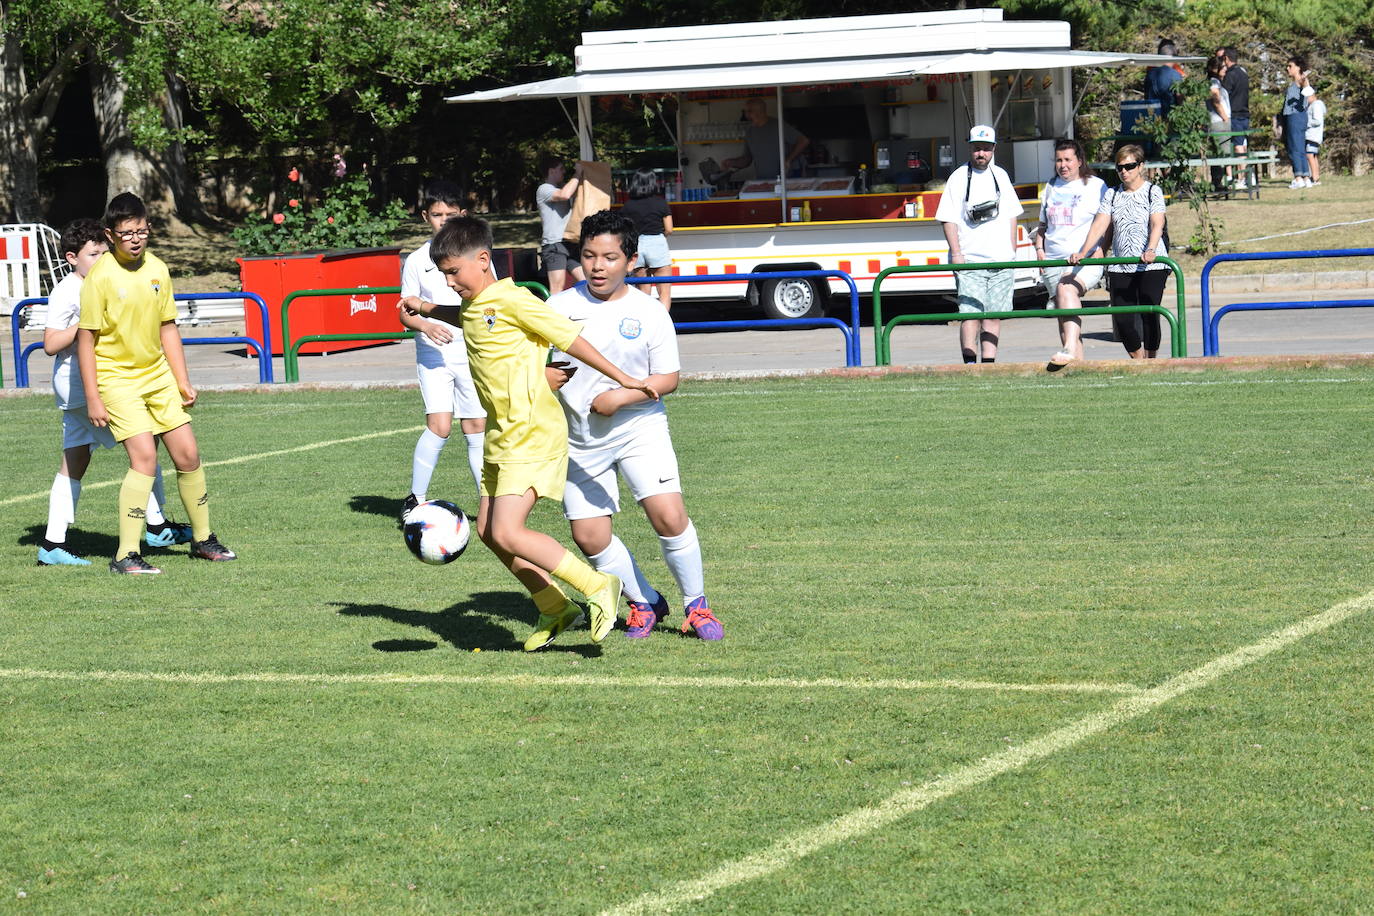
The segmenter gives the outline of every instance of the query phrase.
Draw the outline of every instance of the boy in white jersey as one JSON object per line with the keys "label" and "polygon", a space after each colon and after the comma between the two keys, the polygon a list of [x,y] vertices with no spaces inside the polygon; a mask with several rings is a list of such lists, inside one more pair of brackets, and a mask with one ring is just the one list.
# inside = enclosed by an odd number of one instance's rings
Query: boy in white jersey
{"label": "boy in white jersey", "polygon": [[[66,548],[66,534],[74,516],[91,455],[96,447],[113,448],[116,443],[109,429],[92,425],[87,415],[84,387],[75,356],[82,284],[91,267],[108,248],[103,227],[95,219],[78,219],[66,227],[60,236],[60,249],[73,270],[50,292],[43,342],[45,353],[56,357],[52,374],[52,385],[57,406],[62,411],[63,457],[50,492],[47,527],[38,549],[38,565],[89,566],[90,562]],[[159,463],[147,507],[147,527],[143,538],[149,546],[161,547],[190,542],[191,526],[167,521],[160,510],[163,497],[162,471]]]}
{"label": "boy in white jersey", "polygon": [[[628,601],[627,638],[645,638],[668,612],[667,600],[650,586],[626,547],[612,532],[612,516],[619,510],[619,478],[623,477],[657,533],[666,562],[682,592],[686,619],[681,629],[707,640],[721,640],[722,628],[704,595],[704,575],[700,543],[683,501],[678,466],[662,402],[620,385],[574,359],[567,369],[549,367],[550,382],[558,392],[568,424],[568,477],[563,499],[574,540],[595,568],[618,577]],[[581,337],[631,376],[642,378],[662,396],[677,389],[680,366],[673,324],[661,302],[624,283],[636,264],[638,236],[632,221],[609,210],[587,216],[581,227],[581,264],[587,280],[550,298],[548,305],[581,326]]]}
{"label": "boy in white jersey", "polygon": [[[421,433],[413,454],[411,488],[401,507],[402,522],[411,509],[427,498],[427,490],[442,451],[450,435],[455,414],[459,417],[469,466],[480,496],[482,454],[486,417],[473,384],[460,325],[461,297],[447,286],[446,278],[430,258],[430,241],[406,257],[402,272],[400,322],[415,333],[417,372],[426,415],[426,429]],[[428,183],[422,191],[421,215],[435,233],[450,217],[466,215],[463,191],[453,182],[440,179]]]}

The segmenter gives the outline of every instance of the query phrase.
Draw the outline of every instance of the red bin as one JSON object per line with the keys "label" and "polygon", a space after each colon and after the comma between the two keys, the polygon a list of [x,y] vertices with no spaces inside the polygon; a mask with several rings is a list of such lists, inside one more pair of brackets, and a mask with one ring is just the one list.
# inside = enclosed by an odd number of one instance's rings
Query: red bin
{"label": "red bin", "polygon": [[[283,355],[289,347],[281,326],[281,302],[289,294],[299,290],[380,287],[399,287],[401,263],[399,247],[385,247],[237,258],[243,290],[257,293],[266,303],[272,331],[272,354]],[[292,339],[315,334],[397,332],[406,330],[399,322],[396,306],[399,294],[367,294],[296,298],[290,307],[289,326]],[[300,353],[328,353],[369,346],[384,340],[316,341],[301,347]],[[261,338],[261,313],[255,302],[245,302],[246,335]]]}

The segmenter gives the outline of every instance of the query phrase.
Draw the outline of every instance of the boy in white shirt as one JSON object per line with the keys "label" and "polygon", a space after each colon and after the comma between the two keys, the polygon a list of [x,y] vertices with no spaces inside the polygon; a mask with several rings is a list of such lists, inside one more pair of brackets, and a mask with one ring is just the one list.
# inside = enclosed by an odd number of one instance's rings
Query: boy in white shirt
{"label": "boy in white shirt", "polygon": [[1306,155],[1310,170],[1310,186],[1321,185],[1320,178],[1319,156],[1324,137],[1324,124],[1328,108],[1323,101],[1317,97],[1317,87],[1312,83],[1309,75],[1309,83],[1301,92],[1307,103],[1307,124],[1305,135]]}
{"label": "boy in white shirt", "polygon": [[[947,182],[936,212],[949,247],[950,264],[1010,262],[1016,258],[1017,219],[1024,210],[1008,173],[993,162],[997,138],[994,129],[984,124],[972,127],[969,139],[970,161],[953,172]],[[1014,297],[1014,270],[1008,269],[955,271],[959,313],[972,313],[1011,311]],[[960,321],[960,343],[964,363],[978,362],[980,340],[983,363],[994,363],[999,339],[1000,319]]]}
{"label": "boy in white shirt", "polygon": [[[421,434],[413,452],[411,489],[402,506],[401,521],[420,502],[424,501],[442,450],[450,437],[455,412],[460,419],[460,429],[464,437],[468,463],[479,493],[486,419],[470,374],[467,352],[460,327],[461,297],[447,286],[445,275],[433,264],[428,241],[406,258],[402,272],[400,322],[415,333],[417,372],[426,415],[426,428]],[[455,183],[440,179],[428,183],[421,192],[421,215],[435,233],[449,218],[465,215],[464,194]]]}
{"label": "boy in white shirt", "polygon": [[[66,546],[67,531],[74,518],[84,475],[95,447],[114,448],[116,441],[108,428],[94,426],[87,415],[84,387],[76,357],[76,337],[80,315],[80,297],[83,280],[98,258],[109,249],[104,230],[97,219],[79,219],[66,226],[60,237],[60,248],[72,271],[53,288],[48,298],[48,309],[43,341],[44,353],[56,357],[52,374],[52,385],[57,406],[62,411],[63,457],[50,491],[48,519],[44,537],[40,539],[37,564],[41,566],[88,566],[91,562],[71,552]],[[155,472],[153,490],[146,507],[147,526],[143,536],[146,544],[159,548],[191,541],[191,526],[167,521],[160,508],[164,493],[160,463]]]}
{"label": "boy in white shirt", "polygon": [[[1081,144],[1075,139],[1059,139],[1055,145],[1055,179],[1045,185],[1041,195],[1042,202],[1035,240],[1037,260],[1059,260],[1078,252],[1087,237],[1106,190],[1105,182],[1094,174],[1086,162]],[[1104,267],[1097,265],[1042,268],[1044,287],[1054,307],[1060,309],[1080,308],[1082,295],[1100,284],[1104,273]],[[1082,357],[1081,318],[1059,318],[1062,348],[1049,359],[1051,367],[1061,367]],[[1102,257],[1099,248],[1089,256]]]}
{"label": "boy in white shirt", "polygon": [[[619,480],[623,477],[659,537],[665,561],[682,591],[686,619],[681,628],[705,640],[721,640],[723,632],[704,595],[704,573],[699,539],[683,502],[678,466],[663,403],[637,391],[625,389],[577,360],[552,365],[547,371],[568,421],[569,459],[564,505],[574,541],[596,569],[619,577],[629,605],[626,637],[645,638],[669,611],[666,599],[649,584],[626,547],[612,532],[612,516],[619,510]],[[627,373],[646,380],[661,396],[677,389],[680,366],[673,322],[658,300],[625,284],[625,277],[637,266],[638,236],[632,221],[609,210],[587,216],[581,227],[581,265],[587,280],[550,298],[547,305],[581,325],[581,336]]]}

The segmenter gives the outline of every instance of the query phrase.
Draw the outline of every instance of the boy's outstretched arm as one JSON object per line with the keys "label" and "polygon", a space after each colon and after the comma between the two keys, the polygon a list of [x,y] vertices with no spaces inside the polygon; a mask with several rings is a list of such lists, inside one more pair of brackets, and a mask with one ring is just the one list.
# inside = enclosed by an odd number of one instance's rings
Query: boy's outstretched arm
{"label": "boy's outstretched arm", "polygon": [[654,400],[659,400],[659,395],[655,388],[646,381],[628,376],[605,357],[595,347],[579,336],[564,351],[614,381],[623,388],[642,392]]}

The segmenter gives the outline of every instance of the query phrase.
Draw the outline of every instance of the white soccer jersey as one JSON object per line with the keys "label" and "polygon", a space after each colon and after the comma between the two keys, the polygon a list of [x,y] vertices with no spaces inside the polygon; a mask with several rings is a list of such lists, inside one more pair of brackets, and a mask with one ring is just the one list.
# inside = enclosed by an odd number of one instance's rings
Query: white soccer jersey
{"label": "white soccer jersey", "polygon": [[[63,410],[84,407],[86,400],[82,379],[76,357],[76,345],[75,341],[56,355],[52,375],[52,385],[57,406]],[[80,318],[80,295],[83,278],[72,272],[65,277],[49,292],[46,327],[55,330],[65,330],[77,324]]]}
{"label": "white soccer jersey", "polygon": [[446,321],[436,316],[428,316],[428,320],[442,324],[450,330],[453,339],[447,344],[440,345],[431,340],[427,335],[417,332],[415,338],[417,364],[434,368],[468,364],[468,358],[461,329],[458,324],[458,309],[461,304],[461,297],[447,285],[446,278],[439,270],[430,257],[430,242],[426,241],[422,246],[406,257],[402,270],[401,297],[415,296],[438,305],[452,307],[454,311],[448,314],[454,321]]}
{"label": "white soccer jersey", "polygon": [[[549,306],[582,326],[581,338],[597,348],[606,358],[630,376],[639,378],[681,371],[674,327],[667,311],[658,300],[632,287],[624,295],[611,301],[603,301],[590,294],[583,282],[548,299]],[[578,370],[558,393],[568,422],[570,448],[589,450],[611,447],[633,436],[638,426],[662,424],[667,413],[662,401],[648,401],[623,407],[610,418],[591,413],[591,402],[601,393],[619,387],[613,381],[571,357],[566,357]]]}

